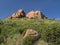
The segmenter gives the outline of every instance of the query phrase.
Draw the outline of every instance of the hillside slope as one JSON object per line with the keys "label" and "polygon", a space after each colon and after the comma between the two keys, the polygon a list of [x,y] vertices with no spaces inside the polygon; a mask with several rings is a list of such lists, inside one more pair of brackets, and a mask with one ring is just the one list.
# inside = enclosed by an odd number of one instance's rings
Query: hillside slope
{"label": "hillside slope", "polygon": [[[40,19],[34,19],[20,18],[15,18],[17,19],[4,20],[0,20],[0,45],[60,45],[60,21],[52,20],[47,20],[49,19],[44,20]],[[28,30],[26,29],[33,29],[37,31],[41,36],[40,39],[39,39],[33,43],[30,44],[29,38],[28,38],[24,40],[23,41],[24,31]],[[26,42],[26,43],[25,44],[25,42]]]}

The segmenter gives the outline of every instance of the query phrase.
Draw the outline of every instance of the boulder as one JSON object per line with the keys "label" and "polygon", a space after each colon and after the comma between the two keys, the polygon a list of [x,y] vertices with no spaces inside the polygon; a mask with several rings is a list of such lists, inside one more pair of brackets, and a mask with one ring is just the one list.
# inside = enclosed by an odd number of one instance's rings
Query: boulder
{"label": "boulder", "polygon": [[34,36],[33,37],[32,41],[34,42],[35,41],[40,38],[40,36],[37,31],[36,31],[32,29],[27,29],[27,31],[26,31],[24,36],[23,39],[30,35]]}
{"label": "boulder", "polygon": [[31,19],[32,18],[44,19],[48,19],[47,18],[42,12],[37,10],[38,11],[32,11],[28,13],[26,17]]}
{"label": "boulder", "polygon": [[24,10],[21,9],[19,10],[15,13],[12,14],[12,18],[22,18],[26,16],[26,12],[25,14]]}

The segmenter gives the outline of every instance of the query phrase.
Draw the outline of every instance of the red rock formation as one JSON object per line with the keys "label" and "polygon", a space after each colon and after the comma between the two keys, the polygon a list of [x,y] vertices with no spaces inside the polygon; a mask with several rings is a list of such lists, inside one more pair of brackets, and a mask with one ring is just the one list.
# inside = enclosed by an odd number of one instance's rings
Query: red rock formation
{"label": "red rock formation", "polygon": [[35,17],[35,13],[36,12],[32,11],[28,13],[26,17],[30,18],[30,19]]}
{"label": "red rock formation", "polygon": [[28,13],[26,17],[31,18],[29,19],[34,18],[44,19],[48,19],[47,18],[42,12],[38,11],[32,11]]}
{"label": "red rock formation", "polygon": [[26,16],[25,12],[21,9],[19,10],[15,13],[13,13],[12,18],[22,18]]}
{"label": "red rock formation", "polygon": [[30,19],[34,18],[43,19],[47,19],[47,18],[42,12],[37,10],[38,11],[29,11],[31,12],[27,13],[27,16],[25,12],[23,12],[25,11],[21,9],[17,11],[18,12],[11,14],[13,15],[9,17],[6,19],[18,18],[22,18],[26,17]]}

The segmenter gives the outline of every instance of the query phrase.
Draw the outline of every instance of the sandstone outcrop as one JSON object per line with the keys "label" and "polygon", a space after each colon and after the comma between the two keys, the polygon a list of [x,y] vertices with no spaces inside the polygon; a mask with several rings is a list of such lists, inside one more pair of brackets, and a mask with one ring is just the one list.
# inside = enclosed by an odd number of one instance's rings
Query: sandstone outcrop
{"label": "sandstone outcrop", "polygon": [[47,19],[47,18],[42,12],[37,10],[35,11],[31,11],[26,14],[23,9],[18,10],[16,13],[11,14],[13,15],[9,17],[7,17],[7,19],[18,18],[22,18],[26,17],[30,19],[34,18],[41,19]]}
{"label": "sandstone outcrop", "polygon": [[27,31],[26,31],[24,36],[23,39],[30,35],[34,36],[33,37],[32,41],[34,41],[40,38],[40,36],[37,31],[36,31],[32,29],[27,29]]}
{"label": "sandstone outcrop", "polygon": [[36,18],[43,19],[47,19],[47,17],[40,11],[33,11],[29,12],[26,16],[26,17],[31,19],[32,18]]}
{"label": "sandstone outcrop", "polygon": [[26,16],[26,12],[25,14],[24,10],[21,9],[19,10],[15,13],[12,14],[12,18],[22,18]]}
{"label": "sandstone outcrop", "polygon": [[35,13],[36,12],[32,11],[28,13],[27,13],[26,17],[30,18],[30,19],[35,17]]}

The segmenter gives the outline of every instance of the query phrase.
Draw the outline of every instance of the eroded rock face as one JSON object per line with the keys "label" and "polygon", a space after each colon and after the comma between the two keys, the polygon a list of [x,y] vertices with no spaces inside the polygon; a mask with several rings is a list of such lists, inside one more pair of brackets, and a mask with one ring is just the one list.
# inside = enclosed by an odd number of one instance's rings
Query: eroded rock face
{"label": "eroded rock face", "polygon": [[26,17],[31,19],[32,18],[36,18],[43,19],[47,19],[47,18],[42,12],[38,11],[32,11],[28,13]]}
{"label": "eroded rock face", "polygon": [[27,30],[23,38],[23,39],[30,35],[33,35],[33,37],[32,41],[34,41],[40,38],[40,36],[37,31],[36,31],[32,29],[27,29]]}
{"label": "eroded rock face", "polygon": [[28,13],[27,13],[26,17],[30,18],[30,19],[35,17],[35,13],[36,12],[32,11]]}
{"label": "eroded rock face", "polygon": [[18,18],[22,18],[26,17],[30,19],[34,18],[43,19],[47,19],[47,18],[42,12],[37,10],[35,11],[31,11],[26,14],[23,9],[18,10],[16,13],[11,14],[13,15],[9,17],[7,17],[7,19]]}
{"label": "eroded rock face", "polygon": [[21,9],[19,10],[15,13],[12,14],[12,18],[22,18],[26,16],[25,12],[23,12],[25,11]]}

